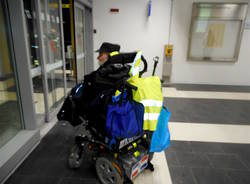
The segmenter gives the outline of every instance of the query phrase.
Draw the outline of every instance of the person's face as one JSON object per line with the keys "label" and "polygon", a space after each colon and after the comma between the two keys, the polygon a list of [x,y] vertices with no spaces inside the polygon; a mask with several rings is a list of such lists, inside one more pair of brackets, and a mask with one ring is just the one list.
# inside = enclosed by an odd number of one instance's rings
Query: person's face
{"label": "person's face", "polygon": [[103,65],[108,59],[108,56],[109,54],[105,52],[102,52],[98,54],[100,55],[96,58],[99,60],[99,65]]}

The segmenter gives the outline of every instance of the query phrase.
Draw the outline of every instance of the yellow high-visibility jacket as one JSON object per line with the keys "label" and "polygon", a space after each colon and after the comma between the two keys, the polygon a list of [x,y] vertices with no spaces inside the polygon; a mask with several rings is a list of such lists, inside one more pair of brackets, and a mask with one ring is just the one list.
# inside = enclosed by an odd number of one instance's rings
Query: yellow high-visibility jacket
{"label": "yellow high-visibility jacket", "polygon": [[158,118],[163,104],[163,98],[161,86],[161,82],[159,77],[155,76],[150,77],[142,78],[139,77],[139,67],[141,60],[141,51],[138,51],[137,56],[136,56],[131,68],[130,72],[131,78],[128,79],[128,82],[133,85],[137,87],[137,90],[133,90],[133,99],[138,102],[143,104],[145,109],[144,114],[144,120],[143,129],[145,130],[154,131],[156,130]]}

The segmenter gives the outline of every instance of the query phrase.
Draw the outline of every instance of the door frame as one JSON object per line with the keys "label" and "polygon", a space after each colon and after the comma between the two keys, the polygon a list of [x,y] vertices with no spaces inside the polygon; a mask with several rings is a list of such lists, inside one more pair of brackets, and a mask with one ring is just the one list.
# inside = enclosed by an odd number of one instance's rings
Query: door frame
{"label": "door frame", "polygon": [[[75,54],[76,69],[76,73],[78,71],[77,66],[78,68],[77,63],[77,45],[76,41],[77,37],[76,24],[76,8],[78,8],[83,11],[83,20],[82,18],[83,22],[83,53],[84,51],[83,60],[84,69],[83,73],[85,76],[86,72],[86,36],[85,19],[85,9],[84,5],[77,1],[74,1],[74,31],[75,29],[74,33],[75,41],[74,40]],[[81,79],[78,79],[78,72],[76,75],[77,83],[81,82]]]}
{"label": "door frame", "polygon": [[1,0],[0,3],[4,3],[4,8],[8,11],[9,17],[7,24],[10,28],[9,29],[9,33],[11,37],[12,42],[10,46],[12,47],[10,53],[12,62],[16,64],[16,69],[15,67],[17,78],[17,83],[16,85],[20,88],[16,91],[19,92],[20,102],[22,109],[20,109],[23,114],[23,122],[24,126],[22,130],[14,137],[2,147],[0,149],[0,155],[6,155],[0,158],[0,183],[4,183],[7,179],[14,171],[17,167],[24,159],[34,148],[38,144],[40,140],[40,134],[38,130],[36,124],[35,111],[33,99],[32,77],[30,67],[30,58],[29,51],[28,42],[26,34],[27,33],[26,26],[23,3],[23,0]]}
{"label": "door frame", "polygon": [[[41,8],[41,1],[39,0],[35,0],[36,6],[36,12],[39,12],[37,18],[39,42],[40,47],[41,69],[41,73],[43,80],[44,99],[45,107],[45,121],[48,122],[52,120],[55,116],[56,112],[56,109],[52,110],[50,109],[49,104],[49,96],[48,77],[48,73],[57,69],[61,67],[63,68],[63,74],[64,94],[64,99],[66,96],[66,86],[67,88],[66,77],[65,59],[64,44],[63,26],[62,11],[62,4],[61,0],[58,0],[59,20],[60,20],[59,24],[60,30],[60,40],[62,60],[58,61],[55,63],[47,63],[46,61],[46,57],[45,53],[49,54],[49,59],[50,57],[50,53],[47,48],[50,46],[45,47],[45,45],[43,37],[44,37],[42,20],[41,13],[42,15]],[[44,15],[46,23],[46,26],[48,26],[48,0],[44,0],[45,6],[45,15]],[[53,94],[52,95],[53,99],[56,99],[56,95],[52,90]]]}

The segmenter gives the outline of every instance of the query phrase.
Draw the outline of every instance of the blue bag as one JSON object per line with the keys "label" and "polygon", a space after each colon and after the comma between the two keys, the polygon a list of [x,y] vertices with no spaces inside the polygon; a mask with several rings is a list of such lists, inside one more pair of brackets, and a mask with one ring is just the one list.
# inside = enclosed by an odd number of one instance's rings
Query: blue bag
{"label": "blue bag", "polygon": [[164,107],[163,106],[158,119],[157,127],[152,136],[150,148],[150,152],[160,152],[166,149],[170,144],[170,133],[168,127],[168,122],[171,114],[170,113],[167,108]]}
{"label": "blue bag", "polygon": [[123,100],[122,104],[117,103],[113,105],[108,105],[106,123],[107,132],[109,137],[112,138],[130,138],[134,136],[141,135],[143,134],[143,124],[144,110],[144,106],[141,104],[134,101]]}

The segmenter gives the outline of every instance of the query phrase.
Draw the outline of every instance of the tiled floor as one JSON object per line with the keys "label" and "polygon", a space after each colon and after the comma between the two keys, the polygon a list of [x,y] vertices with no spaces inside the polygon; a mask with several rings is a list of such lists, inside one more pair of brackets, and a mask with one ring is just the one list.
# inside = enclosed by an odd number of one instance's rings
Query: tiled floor
{"label": "tiled floor", "polygon": [[[220,142],[243,142],[250,143],[250,118],[249,114],[250,110],[250,87],[246,86],[225,86],[203,85],[188,85],[176,84],[163,89],[165,98],[164,103],[171,112],[170,127],[172,134],[172,139],[181,141],[172,141],[171,146],[166,152],[167,161],[171,178],[173,184],[250,184],[250,144],[217,143]],[[202,142],[182,141],[182,140],[206,141]],[[213,143],[206,142],[210,140],[215,142]]]}
{"label": "tiled floor", "polygon": [[[163,184],[204,184],[249,184],[250,180],[250,145],[240,144],[212,143],[179,141],[172,141],[170,148],[166,150],[167,163],[161,155],[156,156],[153,161],[156,169],[154,173],[146,171],[135,180],[135,184],[148,184],[152,183]],[[67,156],[77,130],[69,125],[56,124],[56,126],[45,136],[40,144],[31,154],[5,184],[31,184],[35,183],[42,184],[56,184],[99,183],[96,177],[95,170],[88,158],[86,157],[82,167],[78,170],[70,170],[67,166]]]}
{"label": "tiled floor", "polygon": [[[230,142],[242,143],[240,142],[250,143],[250,118],[249,87],[189,85],[178,85],[169,87],[176,87],[176,93],[169,92],[165,93],[169,88],[164,88],[165,103],[172,113],[170,124],[172,139],[171,147],[165,152],[167,160],[167,162],[162,154],[156,154],[153,160],[156,168],[156,172],[152,173],[146,171],[135,180],[135,184],[149,184],[153,183],[162,184],[250,184],[250,144],[233,144]],[[68,151],[73,142],[74,136],[77,130],[68,125],[57,124],[44,138],[41,143],[31,154],[5,184],[51,183],[58,184],[99,183],[96,177],[95,171],[90,162],[86,159],[80,170],[73,171],[68,168],[66,163]],[[193,99],[194,94],[200,95]],[[229,142],[231,143],[218,143],[220,142]],[[183,140],[193,140],[191,141],[181,141]],[[202,142],[193,142],[195,141],[204,141]],[[193,89],[195,92],[189,91]],[[206,141],[214,141],[212,143]],[[211,93],[205,92],[210,91]]]}
{"label": "tiled floor", "polygon": [[250,184],[250,144],[237,144],[215,143],[194,142],[176,141],[172,141],[171,146],[166,152],[166,156],[169,168],[172,181],[173,184]]}
{"label": "tiled floor", "polygon": [[[42,140],[40,144],[22,164],[16,171],[7,181],[5,184],[79,184],[85,184],[98,184],[100,183],[97,178],[94,167],[88,156],[89,155],[85,155],[83,164],[80,169],[76,170],[72,170],[68,168],[67,163],[67,159],[68,153],[74,141],[74,135],[76,135],[79,130],[67,124],[63,124],[57,123],[52,129]],[[145,171],[135,179],[134,184],[150,184],[155,183],[160,184],[171,183],[167,163],[163,152],[155,155],[152,161],[155,168],[155,172]]]}
{"label": "tiled floor", "polygon": [[239,143],[246,143],[250,144],[250,102],[249,104],[250,96],[250,86],[227,86],[205,85],[174,84],[163,88],[164,101],[164,105],[168,107],[171,113],[171,117],[169,125],[172,132],[172,138],[175,140],[201,141]]}
{"label": "tiled floor", "polygon": [[184,122],[200,123],[198,124],[204,123],[215,124],[250,125],[250,102],[249,104],[250,96],[250,86],[229,86],[207,85],[199,85],[177,84],[172,84],[171,86],[163,88],[164,101],[164,105],[168,107],[171,112],[171,122]]}

